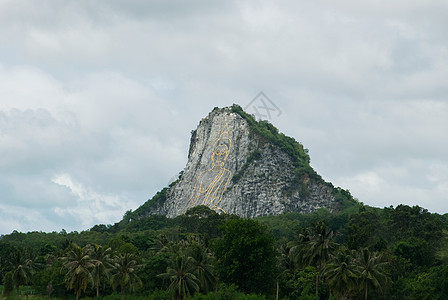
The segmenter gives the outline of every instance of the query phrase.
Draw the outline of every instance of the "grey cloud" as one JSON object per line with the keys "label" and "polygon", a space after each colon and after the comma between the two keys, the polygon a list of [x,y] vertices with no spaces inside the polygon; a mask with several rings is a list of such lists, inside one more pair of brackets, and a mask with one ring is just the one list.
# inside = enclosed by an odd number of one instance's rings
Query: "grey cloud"
{"label": "grey cloud", "polygon": [[[21,216],[21,204],[42,202],[42,206],[25,212],[29,215],[22,224],[12,223],[23,231],[33,229],[33,218],[45,218],[42,230],[82,229],[97,222],[115,222],[126,207],[118,205],[107,206],[117,199],[134,209],[161,188],[185,166],[190,132],[213,107],[238,103],[245,107],[259,91],[263,91],[284,111],[280,117],[271,120],[281,131],[297,139],[310,149],[312,164],[324,178],[352,191],[361,201],[378,206],[401,202],[424,205],[431,210],[446,211],[447,144],[444,131],[447,127],[448,57],[446,3],[442,1],[337,1],[258,1],[254,2],[202,1],[80,1],[72,2],[50,1],[32,2],[19,0],[0,3],[0,115],[1,220],[12,220]],[[77,219],[74,213],[80,200],[70,189],[50,180],[64,173],[91,195],[85,219]],[[95,219],[93,208],[110,209],[110,213]],[[0,222],[0,232],[6,232],[13,227]],[[26,196],[34,190],[39,191],[42,197]],[[73,200],[73,206],[62,208],[67,199]]]}

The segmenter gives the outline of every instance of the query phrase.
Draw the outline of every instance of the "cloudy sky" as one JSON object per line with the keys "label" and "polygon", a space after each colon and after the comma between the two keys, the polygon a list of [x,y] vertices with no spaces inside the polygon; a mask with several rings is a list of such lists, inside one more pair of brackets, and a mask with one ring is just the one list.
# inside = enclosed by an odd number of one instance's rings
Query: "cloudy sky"
{"label": "cloudy sky", "polygon": [[[237,103],[244,107],[262,90],[283,113],[270,116],[270,120],[279,130],[301,142],[310,152],[312,165],[324,179],[349,190],[360,202],[379,207],[401,204],[419,205],[439,214],[448,212],[448,20],[448,2],[444,0],[288,1],[138,1],[50,1],[1,0],[0,9],[0,234],[13,231],[35,231],[85,230],[98,223],[112,224],[120,220],[126,210],[135,209],[167,184],[185,166],[191,130],[216,106],[222,107]],[[255,113],[252,105],[247,112]]]}

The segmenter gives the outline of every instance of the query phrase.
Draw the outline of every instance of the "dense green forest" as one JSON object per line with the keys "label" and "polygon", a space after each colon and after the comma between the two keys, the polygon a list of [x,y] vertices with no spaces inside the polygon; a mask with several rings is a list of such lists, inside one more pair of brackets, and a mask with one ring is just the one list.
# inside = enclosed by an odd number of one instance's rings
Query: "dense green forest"
{"label": "dense green forest", "polygon": [[[448,246],[447,241],[448,215],[433,214],[420,207],[403,205],[381,209],[366,206],[351,199],[344,209],[335,213],[322,209],[306,215],[297,213],[246,219],[232,215],[218,214],[204,206],[192,208],[184,215],[171,219],[161,216],[152,216],[133,219],[133,212],[127,212],[122,221],[113,225],[98,225],[83,232],[13,232],[0,238],[0,272],[2,296],[13,298],[19,296],[59,298],[101,297],[107,299],[133,298],[150,299],[400,299],[448,299]],[[351,197],[347,191],[339,190],[340,196]]]}

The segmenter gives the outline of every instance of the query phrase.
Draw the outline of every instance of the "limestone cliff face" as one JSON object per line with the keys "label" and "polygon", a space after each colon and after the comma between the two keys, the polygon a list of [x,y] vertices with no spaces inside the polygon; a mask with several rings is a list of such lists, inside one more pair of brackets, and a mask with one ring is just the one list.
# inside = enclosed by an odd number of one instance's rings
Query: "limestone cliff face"
{"label": "limestone cliff face", "polygon": [[197,128],[192,134],[187,164],[180,179],[166,191],[166,199],[152,203],[143,215],[162,214],[172,217],[185,213],[188,208],[203,204],[221,213],[235,214],[242,217],[253,217],[267,215],[276,215],[290,211],[308,213],[318,208],[334,209],[333,187],[321,179],[311,168],[306,160],[306,155],[298,158],[297,154],[304,148],[292,139],[282,136],[289,144],[277,142],[278,133],[272,125],[267,127],[272,132],[262,130],[259,123],[243,112],[238,106],[219,109],[215,109],[205,118],[201,120]]}

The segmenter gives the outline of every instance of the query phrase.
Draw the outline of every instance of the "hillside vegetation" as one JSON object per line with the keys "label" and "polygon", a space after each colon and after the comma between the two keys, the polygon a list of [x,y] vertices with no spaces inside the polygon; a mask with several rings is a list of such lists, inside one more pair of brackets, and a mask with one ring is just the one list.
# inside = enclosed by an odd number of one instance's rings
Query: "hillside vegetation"
{"label": "hillside vegetation", "polygon": [[[247,219],[233,215],[219,214],[205,206],[192,207],[183,215],[173,218],[162,215],[149,215],[150,208],[165,203],[169,189],[179,181],[162,190],[135,211],[127,211],[121,221],[112,225],[100,224],[81,232],[13,232],[0,238],[0,288],[2,297],[69,298],[92,297],[110,299],[229,299],[448,299],[448,215],[433,214],[418,206],[402,205],[380,209],[364,205],[353,198],[349,191],[335,187],[330,183],[322,183],[331,189],[335,202],[334,210],[319,209],[310,214],[291,213]],[[248,122],[251,134],[259,144],[269,143],[283,150],[291,159],[294,169],[293,184],[284,196],[299,190],[301,195],[306,195],[306,184],[310,178],[323,182],[322,178],[311,168],[308,152],[299,142],[282,134],[270,122],[258,121],[235,104],[230,109]],[[247,161],[233,177],[232,181],[237,182],[251,163],[258,161],[260,154],[255,148],[248,157]]]}
{"label": "hillside vegetation", "polygon": [[295,213],[251,219],[244,219],[231,215],[220,215],[204,206],[192,208],[184,215],[171,219],[161,216],[151,216],[134,220],[127,214],[122,221],[113,225],[97,225],[83,232],[13,232],[0,238],[0,275],[4,296],[29,293],[50,297],[65,298],[69,296],[118,298],[125,297],[152,299],[275,299],[278,295],[278,299],[316,299],[342,299],[448,299],[448,251],[447,239],[448,215],[432,214],[420,207],[402,205],[380,209],[356,203],[337,213],[322,209],[307,215]]}

